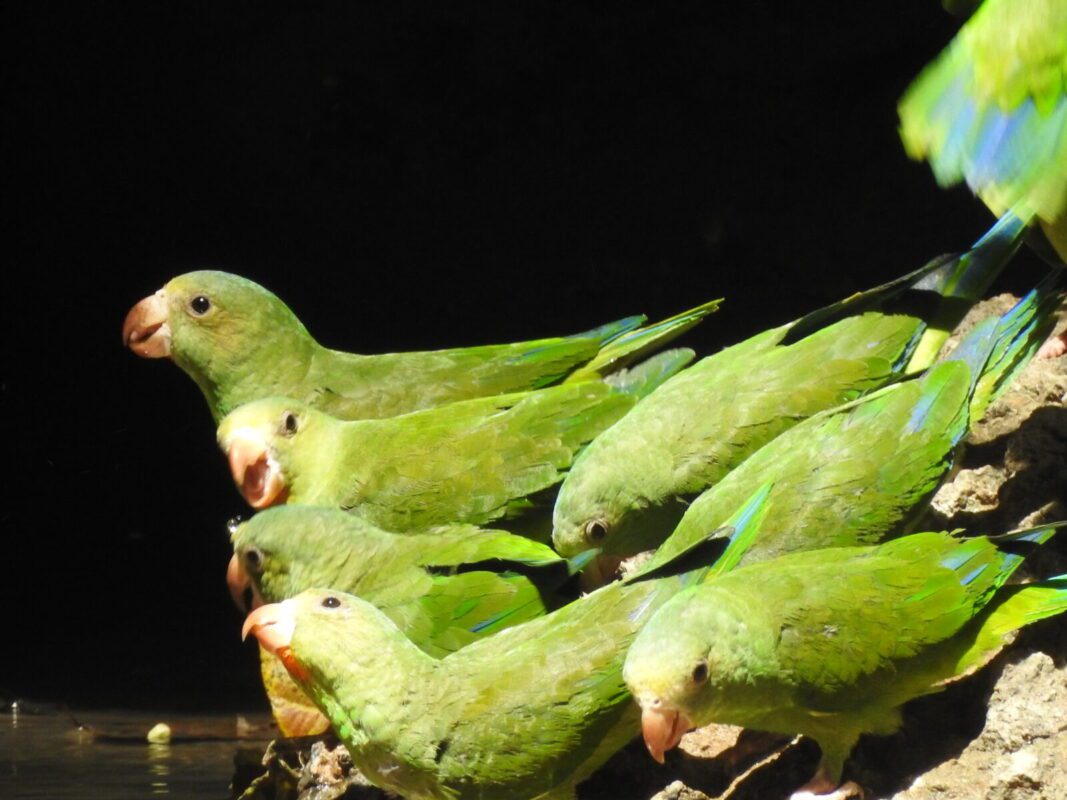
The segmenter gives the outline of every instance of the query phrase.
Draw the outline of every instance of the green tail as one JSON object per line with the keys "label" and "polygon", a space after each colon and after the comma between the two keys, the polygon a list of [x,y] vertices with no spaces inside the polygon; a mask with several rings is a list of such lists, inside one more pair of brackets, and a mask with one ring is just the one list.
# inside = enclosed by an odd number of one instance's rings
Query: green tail
{"label": "green tail", "polygon": [[954,570],[958,573],[962,584],[970,584],[991,566],[995,571],[989,590],[994,592],[1002,586],[1032,551],[1047,541],[1067,524],[1061,521],[1031,528],[1023,529],[996,536],[980,537],[963,540],[963,544],[954,548],[951,553],[941,560],[941,565]]}
{"label": "green tail", "polygon": [[647,317],[643,315],[634,315],[619,320],[604,324],[593,329],[568,337],[570,339],[592,339],[597,340],[602,348],[607,347],[610,342],[634,330],[647,321]]}
{"label": "green tail", "polygon": [[600,378],[641,358],[654,349],[658,349],[694,327],[717,309],[723,300],[716,299],[664,320],[635,330],[628,328],[610,339],[595,357],[588,363],[568,376],[565,382],[575,382]]}
{"label": "green tail", "polygon": [[1067,574],[1034,583],[1003,587],[971,625],[972,629],[965,648],[954,654],[956,658],[955,668],[948,674],[955,676],[947,682],[972,673],[988,663],[1009,641],[1014,632],[1033,623],[1067,611]]}
{"label": "green tail", "polygon": [[1011,309],[999,318],[988,318],[977,325],[943,361],[960,361],[969,365],[974,383],[970,408],[970,420],[979,420],[988,407],[1010,384],[1018,372],[1025,367],[1054,327],[1055,322],[1054,313],[1059,303],[1059,293],[1063,269],[1057,267]]}
{"label": "green tail", "polygon": [[918,269],[887,283],[853,295],[810,313],[793,323],[779,344],[788,346],[846,317],[873,310],[910,314],[926,321],[925,329],[903,356],[907,361],[904,374],[917,374],[934,363],[937,354],[949,334],[971,307],[986,291],[1020,246],[1027,231],[1027,223],[1009,211],[970,250],[960,255],[941,256]]}
{"label": "green tail", "polygon": [[969,251],[940,265],[915,284],[915,289],[935,292],[941,298],[932,314],[927,319],[927,328],[912,354],[905,373],[912,374],[924,370],[933,363],[939,351],[951,332],[974,303],[984,295],[994,280],[1018,250],[1028,230],[1028,222],[1009,210],[994,225]]}

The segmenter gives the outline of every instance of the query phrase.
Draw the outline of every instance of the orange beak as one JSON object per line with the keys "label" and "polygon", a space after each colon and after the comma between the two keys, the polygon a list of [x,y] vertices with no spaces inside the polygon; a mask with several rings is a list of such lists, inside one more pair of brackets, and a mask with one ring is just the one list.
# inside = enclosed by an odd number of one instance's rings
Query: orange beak
{"label": "orange beak", "polygon": [[287,488],[284,475],[263,441],[251,431],[239,430],[233,433],[227,444],[227,454],[232,476],[241,494],[252,507],[258,510],[269,507],[283,500]]}
{"label": "orange beak", "polygon": [[[226,580],[229,590],[235,604],[240,611],[246,614],[264,604],[262,599],[247,573],[244,569],[238,556],[234,554],[231,558],[227,570]],[[249,604],[247,596],[251,592],[251,603]]]}
{"label": "orange beak", "polygon": [[295,606],[290,599],[282,602],[263,605],[256,609],[246,618],[242,630],[242,641],[250,634],[254,635],[265,650],[279,658],[292,676],[298,681],[306,681],[309,677],[309,672],[297,660],[291,649],[291,641],[295,626]]}
{"label": "orange beak", "polygon": [[674,709],[666,709],[657,703],[642,706],[642,734],[649,752],[658,763],[663,764],[665,760],[665,752],[677,746],[683,736],[692,726],[685,715]]}
{"label": "orange beak", "polygon": [[124,345],[140,356],[148,358],[161,358],[170,356],[171,335],[168,322],[168,310],[164,290],[161,289],[154,294],[143,299],[131,308],[124,321],[122,334]]}

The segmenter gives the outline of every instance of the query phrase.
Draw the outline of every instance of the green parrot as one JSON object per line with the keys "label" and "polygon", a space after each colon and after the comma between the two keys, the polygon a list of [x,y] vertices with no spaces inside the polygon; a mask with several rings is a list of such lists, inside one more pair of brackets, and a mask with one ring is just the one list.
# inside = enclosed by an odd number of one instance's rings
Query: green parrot
{"label": "green parrot", "polygon": [[572,555],[595,546],[616,559],[656,547],[681,519],[690,501],[715,484],[766,443],[813,414],[854,399],[928,367],[950,331],[1017,249],[1026,226],[1010,213],[963,256],[937,260],[914,273],[758,335],[697,362],[639,402],[629,414],[597,438],[576,460],[559,492],[553,515],[553,544],[561,554]]}
{"label": "green parrot", "polygon": [[525,798],[574,798],[574,787],[635,736],[639,716],[620,676],[625,653],[635,634],[658,607],[679,590],[732,566],[758,524],[767,489],[763,488],[732,518],[733,535],[714,570],[707,566],[721,550],[721,542],[702,543],[657,573],[644,573],[640,579],[612,583],[551,613],[480,640],[438,660],[417,648],[383,612],[361,599],[332,590],[309,590],[280,603],[261,606],[246,618],[243,634],[254,633],[262,646],[275,655],[328,718],[361,772],[374,784],[411,800],[521,800]]}
{"label": "green parrot", "polygon": [[669,350],[605,381],[585,381],[523,393],[474,399],[387,419],[342,421],[290,398],[268,398],[246,404],[226,416],[217,430],[218,441],[229,460],[234,480],[248,503],[258,509],[281,503],[342,507],[389,531],[406,532],[454,523],[484,524],[496,519],[517,517],[538,506],[529,496],[558,484],[579,450],[631,408],[637,399],[683,367],[694,356],[691,350]]}
{"label": "green parrot", "polygon": [[785,734],[803,734],[818,742],[823,754],[815,777],[793,797],[837,797],[844,762],[861,733],[890,734],[900,726],[900,705],[913,698],[935,692],[986,664],[1005,644],[1011,632],[1030,623],[1067,610],[1067,574],[1032,585],[1002,586],[1024,557],[1016,553],[1051,537],[1061,523],[998,537],[958,538],[948,533],[919,533],[878,545],[803,551],[743,567],[682,592],[663,605],[638,635],[625,660],[624,679],[642,709],[642,731],[651,754],[659,761],[689,727],[718,722]]}
{"label": "green parrot", "polygon": [[[589,559],[588,553],[566,562],[547,546],[506,532],[458,525],[419,534],[392,534],[342,510],[304,506],[281,506],[264,511],[232,528],[233,554],[226,577],[236,604],[247,613],[246,596],[251,592],[253,606],[282,601],[312,587],[327,587],[357,595],[378,607],[418,648],[437,658],[499,630],[542,615],[567,601],[558,591]],[[329,724],[293,682],[277,660],[262,651],[261,671],[274,714],[282,733],[290,737],[324,732]]]}
{"label": "green parrot", "polygon": [[199,271],[180,275],[130,309],[123,327],[123,342],[137,354],[149,358],[169,357],[199,385],[216,423],[240,405],[269,396],[288,396],[341,419],[384,418],[467,399],[541,388],[565,379],[572,382],[602,377],[660,347],[691,328],[718,308],[718,299],[653,325],[640,328],[646,317],[633,316],[572,336],[508,344],[382,355],[360,355],[327,349],[315,341],[288,307],[272,293],[250,280],[221,271]]}
{"label": "green parrot", "polygon": [[[997,216],[1012,208],[1025,219],[1036,217],[1060,261],[1067,261],[1067,0],[985,0],[944,52],[921,73],[899,102],[900,132],[908,155],[915,159],[928,159],[940,185],[948,187],[964,180]],[[1067,350],[1067,342],[1061,337],[1053,341],[1043,354],[1054,358]]]}
{"label": "green parrot", "polygon": [[747,550],[743,563],[766,560],[790,551],[875,543],[906,531],[953,465],[955,455],[970,426],[1033,356],[1052,329],[1062,269],[1057,269],[1002,317],[985,319],[968,334],[948,357],[928,369],[922,376],[900,382],[855,401],[814,415],[765,445],[690,505],[670,538],[652,557],[652,565],[671,559],[674,554],[718,528],[745,497],[767,480],[775,482],[761,534]]}

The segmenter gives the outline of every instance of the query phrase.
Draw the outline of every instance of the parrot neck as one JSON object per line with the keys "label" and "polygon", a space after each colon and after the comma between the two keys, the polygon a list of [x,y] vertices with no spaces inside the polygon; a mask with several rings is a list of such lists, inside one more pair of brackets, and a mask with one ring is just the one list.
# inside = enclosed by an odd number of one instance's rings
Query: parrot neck
{"label": "parrot neck", "polygon": [[428,708],[421,698],[432,698],[438,662],[418,649],[383,612],[367,604],[344,622],[344,628],[304,631],[297,625],[292,647],[297,659],[308,671],[309,690],[355,756],[355,749],[395,741],[418,725]]}

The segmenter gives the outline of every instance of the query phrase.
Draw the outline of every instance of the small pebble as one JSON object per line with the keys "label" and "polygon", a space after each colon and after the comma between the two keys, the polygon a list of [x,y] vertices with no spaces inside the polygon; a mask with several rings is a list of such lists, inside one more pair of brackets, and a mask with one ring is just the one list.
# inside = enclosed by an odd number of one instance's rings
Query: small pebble
{"label": "small pebble", "polygon": [[154,744],[168,744],[171,740],[171,728],[166,724],[161,722],[152,727],[147,736],[147,742]]}

